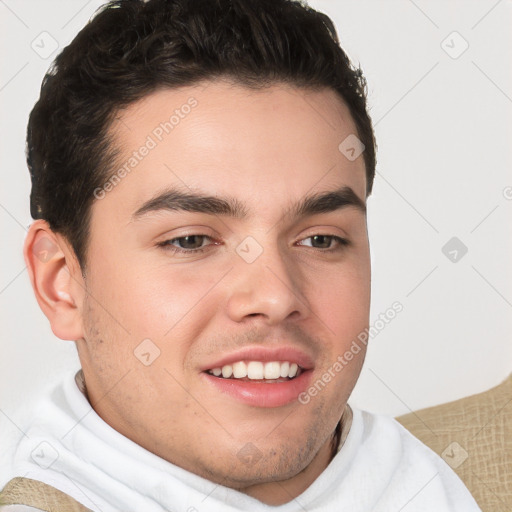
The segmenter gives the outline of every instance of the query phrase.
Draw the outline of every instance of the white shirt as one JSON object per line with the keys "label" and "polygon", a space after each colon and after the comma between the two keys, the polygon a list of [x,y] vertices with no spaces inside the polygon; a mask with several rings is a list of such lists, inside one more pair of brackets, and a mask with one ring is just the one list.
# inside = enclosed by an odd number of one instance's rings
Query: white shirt
{"label": "white shirt", "polygon": [[[352,425],[342,447],[321,475],[297,498],[280,506],[269,506],[236,490],[216,484],[170,463],[139,446],[113,429],[97,415],[75,382],[74,373],[69,373],[48,395],[42,398],[15,450],[11,467],[1,471],[0,487],[17,475],[44,482],[64,492],[95,512],[169,512],[304,512],[348,511],[353,512],[476,512],[480,509],[460,479],[442,459],[392,418],[351,407],[353,411]],[[0,512],[27,512],[37,510],[30,507],[0,506]]]}

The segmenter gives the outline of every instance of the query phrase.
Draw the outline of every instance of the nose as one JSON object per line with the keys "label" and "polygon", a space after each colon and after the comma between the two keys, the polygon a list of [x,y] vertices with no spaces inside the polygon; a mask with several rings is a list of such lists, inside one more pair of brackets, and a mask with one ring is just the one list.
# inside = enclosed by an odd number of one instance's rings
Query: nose
{"label": "nose", "polygon": [[279,247],[275,243],[262,246],[262,253],[253,261],[244,259],[241,252],[235,256],[236,263],[229,286],[230,291],[227,306],[228,317],[235,322],[241,322],[251,317],[260,317],[267,325],[276,325],[286,320],[298,320],[306,318],[310,309],[306,299],[302,292],[303,281],[300,270],[289,255],[283,254]]}

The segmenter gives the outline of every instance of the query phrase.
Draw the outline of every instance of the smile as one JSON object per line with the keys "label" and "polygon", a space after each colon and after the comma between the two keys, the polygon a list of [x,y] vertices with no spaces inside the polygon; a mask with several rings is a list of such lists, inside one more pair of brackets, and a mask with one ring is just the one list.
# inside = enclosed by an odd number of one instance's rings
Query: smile
{"label": "smile", "polygon": [[210,375],[226,379],[236,379],[264,381],[268,383],[277,382],[281,382],[296,378],[301,374],[303,370],[297,363],[288,361],[272,361],[268,362],[254,361],[236,361],[238,362],[207,370]]}

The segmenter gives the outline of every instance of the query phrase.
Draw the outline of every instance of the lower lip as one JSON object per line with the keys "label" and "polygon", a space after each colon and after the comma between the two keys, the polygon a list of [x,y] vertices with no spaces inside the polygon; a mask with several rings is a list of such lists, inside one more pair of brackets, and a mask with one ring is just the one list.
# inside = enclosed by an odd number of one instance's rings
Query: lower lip
{"label": "lower lip", "polygon": [[228,379],[220,378],[204,372],[202,374],[206,380],[222,392],[231,396],[239,401],[248,405],[258,407],[271,408],[283,406],[297,400],[298,396],[307,389],[311,378],[312,370],[303,370],[301,374],[297,377],[288,381],[272,383],[244,381],[235,379]]}

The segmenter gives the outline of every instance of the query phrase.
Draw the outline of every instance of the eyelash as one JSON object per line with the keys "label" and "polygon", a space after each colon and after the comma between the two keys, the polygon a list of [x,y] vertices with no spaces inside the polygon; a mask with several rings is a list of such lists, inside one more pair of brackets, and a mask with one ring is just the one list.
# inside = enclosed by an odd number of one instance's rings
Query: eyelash
{"label": "eyelash", "polygon": [[[182,253],[191,254],[202,253],[211,246],[211,244],[204,247],[193,249],[184,249],[171,245],[171,243],[189,237],[202,237],[213,240],[213,238],[207,235],[201,234],[190,234],[160,242],[156,245],[167,251],[174,253]],[[338,247],[327,249],[321,249],[312,247],[312,249],[316,249],[322,252],[327,253],[339,251],[350,245],[351,241],[336,235],[326,234],[322,234],[318,234],[312,235],[301,240],[301,241],[309,239],[317,236],[330,237],[338,243]]]}

